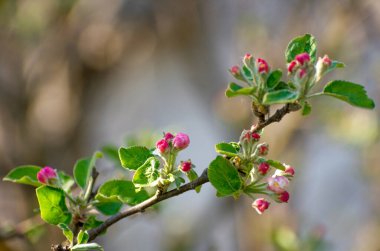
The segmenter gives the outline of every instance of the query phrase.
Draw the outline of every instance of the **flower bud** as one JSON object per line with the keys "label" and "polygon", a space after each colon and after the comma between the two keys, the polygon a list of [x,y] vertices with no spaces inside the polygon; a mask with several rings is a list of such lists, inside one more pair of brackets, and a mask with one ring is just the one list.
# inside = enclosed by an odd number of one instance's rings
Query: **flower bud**
{"label": "flower bud", "polygon": [[295,169],[291,166],[287,166],[284,172],[286,174],[292,176],[294,176],[295,172]]}
{"label": "flower bud", "polygon": [[173,140],[173,144],[174,148],[178,150],[182,150],[186,148],[190,144],[190,140],[187,134],[181,133],[177,133]]}
{"label": "flower bud", "polygon": [[164,138],[167,142],[170,142],[174,137],[175,136],[170,133],[165,133]]}
{"label": "flower bud", "polygon": [[295,69],[297,66],[297,61],[294,60],[292,61],[288,64],[288,73],[292,74],[297,69]]}
{"label": "flower bud", "polygon": [[300,69],[298,75],[299,73],[299,78],[301,79],[305,76],[307,75],[307,70],[305,69]]}
{"label": "flower bud", "polygon": [[256,133],[252,133],[251,136],[254,141],[259,141],[261,137],[260,134]]}
{"label": "flower bud", "polygon": [[319,58],[316,65],[316,75],[317,81],[319,80],[328,69],[331,66],[332,62],[332,61],[326,54],[323,58]]}
{"label": "flower bud", "polygon": [[183,172],[189,172],[191,170],[192,166],[192,164],[190,160],[186,161],[181,161],[180,168]]}
{"label": "flower bud", "polygon": [[290,196],[288,192],[286,191],[283,192],[277,195],[279,196],[277,197],[279,202],[287,203],[289,200]]}
{"label": "flower bud", "polygon": [[252,206],[257,212],[257,213],[261,215],[263,212],[269,208],[270,202],[269,202],[263,198],[258,198],[260,199],[256,199],[252,204]]}
{"label": "flower bud", "polygon": [[230,71],[232,75],[236,77],[240,75],[240,67],[236,65],[232,67],[231,67]]}
{"label": "flower bud", "polygon": [[263,162],[259,164],[258,168],[258,172],[262,175],[266,175],[266,174],[270,168],[270,166],[267,162]]}
{"label": "flower bud", "polygon": [[52,184],[57,179],[57,175],[56,171],[52,168],[48,166],[46,166],[40,170],[37,174],[37,178],[40,183],[47,184]]}
{"label": "flower bud", "polygon": [[258,153],[260,156],[264,156],[268,154],[269,149],[269,145],[267,143],[263,143],[257,146]]}
{"label": "flower bud", "polygon": [[268,73],[269,71],[269,66],[267,62],[263,59],[262,58],[258,58],[257,61],[257,65],[258,71],[260,74],[264,73]]}
{"label": "flower bud", "polygon": [[160,154],[164,154],[168,152],[166,151],[168,151],[170,146],[169,146],[168,142],[164,139],[162,139],[158,141],[157,140],[156,147],[158,150]]}
{"label": "flower bud", "polygon": [[279,194],[285,191],[285,189],[288,185],[289,184],[289,180],[286,177],[282,176],[274,176],[276,177],[272,177],[268,178],[268,190],[272,191],[278,194]]}
{"label": "flower bud", "polygon": [[306,52],[296,55],[295,60],[301,65],[307,64],[310,60],[310,55],[307,53]]}

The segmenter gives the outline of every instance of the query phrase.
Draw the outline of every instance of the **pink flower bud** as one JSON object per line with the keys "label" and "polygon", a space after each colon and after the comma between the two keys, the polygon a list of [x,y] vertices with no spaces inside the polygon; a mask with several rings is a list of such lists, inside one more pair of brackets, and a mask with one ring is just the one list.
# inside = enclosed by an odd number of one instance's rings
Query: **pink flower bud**
{"label": "pink flower bud", "polygon": [[230,71],[234,77],[235,76],[236,76],[240,74],[240,67],[238,66],[233,66],[234,67],[231,67]]}
{"label": "pink flower bud", "polygon": [[258,198],[260,199],[256,199],[252,204],[252,207],[256,210],[258,214],[262,214],[263,212],[269,208],[270,202],[269,202],[263,198]]}
{"label": "pink flower bud", "polygon": [[288,66],[288,71],[290,74],[294,72],[295,68],[297,65],[297,61],[294,60],[290,62]]}
{"label": "pink flower bud", "polygon": [[289,180],[286,177],[282,176],[274,176],[276,177],[272,177],[268,178],[268,190],[272,191],[278,194],[279,194],[285,191],[285,189],[288,185],[289,184]]}
{"label": "pink flower bud", "polygon": [[251,135],[254,141],[259,141],[261,136],[259,135],[261,134],[256,133],[252,133],[252,135]]}
{"label": "pink flower bud", "polygon": [[57,179],[57,175],[56,171],[52,168],[48,166],[46,166],[40,170],[37,174],[37,178],[40,183],[47,184],[51,184],[53,180]]}
{"label": "pink flower bud", "polygon": [[266,175],[266,174],[270,168],[270,166],[267,162],[263,162],[259,164],[258,168],[258,172],[262,175]]}
{"label": "pink flower bud", "polygon": [[161,154],[163,154],[167,153],[168,149],[169,151],[169,146],[168,142],[164,139],[162,139],[156,142],[156,147]]}
{"label": "pink flower bud", "polygon": [[257,60],[258,68],[258,72],[261,73],[268,73],[269,71],[269,66],[267,62],[263,59],[262,58],[258,58]]}
{"label": "pink flower bud", "polygon": [[267,143],[263,143],[257,146],[258,152],[258,153],[260,156],[264,156],[268,154],[269,149],[269,145]]}
{"label": "pink flower bud", "polygon": [[183,172],[189,172],[191,170],[192,166],[192,164],[190,160],[188,161],[181,161],[181,163],[180,167]]}
{"label": "pink flower bud", "polygon": [[177,150],[181,150],[186,148],[190,144],[190,140],[187,134],[181,133],[177,133],[173,140],[173,145]]}
{"label": "pink flower bud", "polygon": [[296,55],[295,60],[299,62],[300,65],[303,65],[309,62],[310,60],[310,56],[309,54],[305,52],[306,53],[303,53]]}
{"label": "pink flower bud", "polygon": [[165,133],[164,138],[167,142],[170,142],[174,137],[175,136],[170,133]]}
{"label": "pink flower bud", "polygon": [[253,59],[252,58],[252,55],[250,53],[246,53],[244,57],[244,61],[249,60]]}
{"label": "pink flower bud", "polygon": [[332,64],[332,60],[327,56],[329,55],[324,55],[324,57],[322,59],[323,64],[327,66],[330,66]]}
{"label": "pink flower bud", "polygon": [[284,172],[284,173],[289,175],[294,176],[295,172],[295,169],[293,167],[289,166],[288,167],[287,166]]}
{"label": "pink flower bud", "polygon": [[287,191],[283,191],[285,192],[280,193],[277,198],[278,198],[279,201],[285,203],[287,203],[289,200],[290,196],[288,192]]}
{"label": "pink flower bud", "polygon": [[302,78],[307,74],[307,71],[304,69],[300,69],[299,74],[299,78],[303,79]]}

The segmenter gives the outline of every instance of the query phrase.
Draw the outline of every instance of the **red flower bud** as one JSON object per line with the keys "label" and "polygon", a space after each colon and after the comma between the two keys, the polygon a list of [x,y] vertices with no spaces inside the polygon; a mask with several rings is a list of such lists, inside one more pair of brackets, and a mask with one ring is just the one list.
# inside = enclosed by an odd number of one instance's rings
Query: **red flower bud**
{"label": "red flower bud", "polygon": [[289,73],[293,73],[295,68],[297,65],[297,61],[294,60],[290,62],[288,66],[288,71]]}
{"label": "red flower bud", "polygon": [[236,76],[240,74],[240,67],[238,66],[233,66],[234,67],[231,67],[230,71],[234,77],[235,76]]}
{"label": "red flower bud", "polygon": [[287,166],[284,172],[284,173],[289,175],[294,176],[295,172],[295,169],[293,167],[289,166],[288,167]]}
{"label": "red flower bud", "polygon": [[168,149],[169,151],[169,146],[168,142],[164,139],[162,139],[156,142],[156,147],[161,154],[163,154],[167,153]]}
{"label": "red flower bud", "polygon": [[190,160],[188,161],[181,161],[181,163],[180,167],[183,172],[189,172],[191,170],[192,166],[192,164]]}
{"label": "red flower bud", "polygon": [[258,167],[258,171],[261,175],[265,175],[268,171],[270,169],[270,165],[266,162],[261,162],[263,163],[260,163]]}
{"label": "red flower bud", "polygon": [[309,54],[305,52],[306,53],[303,53],[296,55],[295,60],[299,62],[301,64],[299,65],[304,65],[304,64],[309,62],[310,60],[310,56]]}
{"label": "red flower bud", "polygon": [[251,135],[254,140],[255,141],[259,141],[261,136],[259,135],[261,134],[256,133],[252,133],[252,135]]}
{"label": "red flower bud", "polygon": [[258,152],[258,153],[260,156],[264,156],[268,154],[269,148],[268,144],[267,143],[263,143],[257,146]]}
{"label": "red flower bud", "polygon": [[177,150],[181,150],[186,148],[190,144],[190,140],[187,134],[181,133],[177,133],[173,140],[173,145]]}
{"label": "red flower bud", "polygon": [[325,55],[322,59],[323,64],[327,66],[330,66],[332,64],[332,60],[327,56],[329,55]]}
{"label": "red flower bud", "polygon": [[37,174],[37,178],[40,183],[47,184],[51,184],[53,180],[57,179],[57,175],[56,171],[52,168],[48,166],[46,166],[40,170]]}
{"label": "red flower bud", "polygon": [[169,141],[172,140],[174,137],[175,136],[170,133],[165,133],[164,138],[167,142],[171,142]]}
{"label": "red flower bud", "polygon": [[258,68],[258,72],[261,73],[268,73],[269,71],[269,66],[267,62],[263,59],[262,58],[258,58],[257,60]]}
{"label": "red flower bud", "polygon": [[252,59],[252,55],[250,53],[246,53],[244,57],[244,61],[247,60],[248,60]]}
{"label": "red flower bud", "polygon": [[299,78],[303,79],[302,78],[307,74],[307,71],[304,69],[300,69],[299,74]]}
{"label": "red flower bud", "polygon": [[270,202],[269,202],[263,198],[258,198],[260,199],[256,199],[252,204],[252,207],[256,210],[258,214],[262,214],[263,212],[269,208]]}
{"label": "red flower bud", "polygon": [[277,199],[281,202],[287,203],[289,199],[290,196],[288,192],[287,191],[283,191],[285,192],[280,193],[277,198],[279,198]]}

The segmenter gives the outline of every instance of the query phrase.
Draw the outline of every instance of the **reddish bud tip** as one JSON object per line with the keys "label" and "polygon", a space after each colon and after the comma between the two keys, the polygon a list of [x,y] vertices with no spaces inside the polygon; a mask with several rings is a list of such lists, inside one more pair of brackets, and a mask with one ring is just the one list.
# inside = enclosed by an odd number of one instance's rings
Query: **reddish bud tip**
{"label": "reddish bud tip", "polygon": [[262,58],[258,58],[257,60],[258,68],[258,72],[261,73],[268,73],[269,71],[269,66],[267,62],[263,59]]}
{"label": "reddish bud tip", "polygon": [[259,155],[262,156],[264,156],[268,154],[269,149],[269,145],[265,143],[260,144],[258,147],[257,147]]}
{"label": "reddish bud tip", "polygon": [[294,176],[295,174],[295,169],[293,167],[289,166],[285,169],[285,171],[284,172],[289,175]]}
{"label": "reddish bud tip", "polygon": [[174,137],[175,136],[170,133],[165,133],[164,138],[167,142],[168,142],[174,138]]}
{"label": "reddish bud tip", "polygon": [[189,172],[191,170],[192,166],[192,164],[190,160],[188,161],[182,161],[180,167],[183,172]]}
{"label": "reddish bud tip", "polygon": [[310,56],[309,54],[305,52],[305,53],[298,54],[295,58],[296,61],[302,65],[303,65],[309,62],[310,60]]}
{"label": "reddish bud tip", "polygon": [[244,60],[248,60],[252,59],[252,55],[250,53],[246,53],[244,57]]}
{"label": "reddish bud tip", "polygon": [[329,55],[325,55],[322,59],[323,64],[327,66],[330,66],[332,64],[332,60],[327,56]]}
{"label": "reddish bud tip", "polygon": [[307,74],[307,72],[305,69],[301,69],[299,72],[299,78],[303,79],[302,78]]}
{"label": "reddish bud tip", "polygon": [[266,174],[270,168],[270,166],[267,162],[263,162],[259,164],[258,168],[258,172],[262,175],[266,175]]}
{"label": "reddish bud tip", "polygon": [[269,208],[270,202],[269,202],[263,198],[258,198],[260,199],[256,199],[252,204],[252,207],[256,210],[258,214],[262,214],[263,212]]}
{"label": "reddish bud tip", "polygon": [[288,71],[289,73],[293,73],[295,69],[295,68],[297,65],[297,61],[294,60],[290,62],[288,66]]}
{"label": "reddish bud tip", "polygon": [[278,195],[278,199],[280,202],[287,203],[289,200],[290,196],[288,192],[286,191],[283,192]]}
{"label": "reddish bud tip", "polygon": [[177,150],[181,150],[187,148],[190,143],[190,140],[187,134],[183,133],[178,133],[173,139],[173,145]]}
{"label": "reddish bud tip", "polygon": [[159,153],[163,154],[167,153],[168,149],[169,151],[169,146],[168,142],[164,139],[162,139],[156,142],[156,147],[159,152]]}
{"label": "reddish bud tip", "polygon": [[239,66],[233,66],[233,68],[232,66],[230,70],[231,72],[234,76],[239,74],[240,73],[240,69]]}
{"label": "reddish bud tip", "polygon": [[57,174],[55,170],[52,168],[48,166],[46,166],[40,170],[37,174],[37,178],[40,183],[47,184],[51,183],[52,180],[57,178]]}
{"label": "reddish bud tip", "polygon": [[261,134],[256,133],[252,133],[251,137],[252,135],[252,137],[255,141],[259,141],[261,136],[259,135]]}

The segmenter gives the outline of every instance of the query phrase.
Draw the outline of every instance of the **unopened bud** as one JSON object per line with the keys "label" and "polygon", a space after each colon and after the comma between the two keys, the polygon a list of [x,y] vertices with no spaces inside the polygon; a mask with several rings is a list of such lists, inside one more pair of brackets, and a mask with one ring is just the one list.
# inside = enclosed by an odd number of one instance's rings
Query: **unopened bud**
{"label": "unopened bud", "polygon": [[168,152],[170,146],[169,146],[168,142],[164,139],[162,139],[156,142],[156,147],[159,152],[159,153],[163,154],[167,153],[167,150]]}
{"label": "unopened bud", "polygon": [[305,76],[307,75],[307,70],[305,69],[300,69],[299,72],[299,78],[301,79]]}
{"label": "unopened bud", "polygon": [[236,77],[240,75],[240,67],[238,66],[235,66],[231,67],[230,71],[232,75]]}
{"label": "unopened bud", "polygon": [[294,176],[295,173],[295,169],[293,167],[290,166],[286,167],[286,168],[284,172],[286,174],[291,175],[289,176]]}
{"label": "unopened bud", "polygon": [[192,162],[189,160],[187,161],[181,161],[180,168],[183,172],[189,172],[191,170],[192,166]]}
{"label": "unopened bud", "polygon": [[269,145],[267,143],[263,143],[257,146],[258,153],[260,156],[264,156],[268,154],[269,149]]}
{"label": "unopened bud", "polygon": [[255,141],[259,141],[261,137],[260,134],[256,133],[252,133],[252,135],[251,135],[253,140]]}
{"label": "unopened bud", "polygon": [[168,142],[174,138],[174,137],[175,136],[170,133],[165,133],[164,138],[167,142]]}
{"label": "unopened bud", "polygon": [[257,213],[261,215],[263,212],[269,208],[270,202],[269,202],[263,198],[258,198],[260,199],[256,199],[252,204],[252,206],[257,212]]}
{"label": "unopened bud", "polygon": [[187,134],[183,133],[177,133],[173,140],[173,144],[174,148],[178,150],[182,150],[186,148],[187,148],[190,143],[190,140]]}
{"label": "unopened bud", "polygon": [[48,166],[46,166],[40,170],[37,174],[37,178],[40,183],[47,184],[53,184],[56,179],[57,179],[57,175],[56,171],[52,168]]}
{"label": "unopened bud", "polygon": [[258,172],[262,175],[266,175],[266,174],[270,168],[270,166],[267,162],[263,162],[259,164],[258,168]]}
{"label": "unopened bud", "polygon": [[307,53],[306,52],[296,55],[295,60],[301,65],[307,64],[310,60],[310,55]]}
{"label": "unopened bud", "polygon": [[321,78],[331,65],[332,64],[332,60],[326,55],[322,58],[319,58],[316,65],[316,75],[317,81]]}
{"label": "unopened bud", "polygon": [[296,69],[294,68],[296,68],[298,64],[297,65],[297,61],[294,60],[292,61],[288,64],[288,73],[293,74]]}
{"label": "unopened bud", "polygon": [[289,200],[290,196],[288,192],[286,191],[283,192],[277,195],[279,196],[277,197],[279,202],[287,203]]}
{"label": "unopened bud", "polygon": [[268,178],[268,186],[267,188],[271,191],[275,192],[275,193],[279,194],[285,191],[285,189],[288,185],[289,184],[289,180],[286,177],[282,176],[274,176],[276,177],[272,177]]}
{"label": "unopened bud", "polygon": [[262,58],[258,58],[257,61],[257,67],[258,71],[261,75],[263,73],[268,73],[269,71],[269,66],[267,62],[263,59]]}

